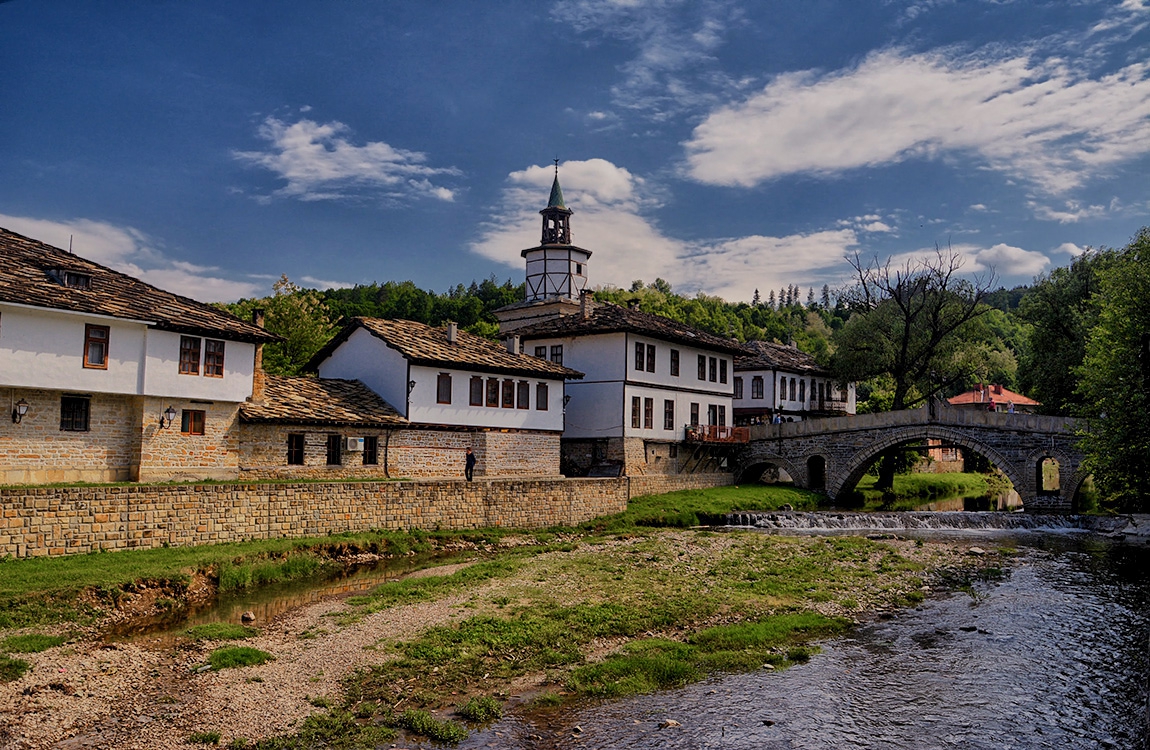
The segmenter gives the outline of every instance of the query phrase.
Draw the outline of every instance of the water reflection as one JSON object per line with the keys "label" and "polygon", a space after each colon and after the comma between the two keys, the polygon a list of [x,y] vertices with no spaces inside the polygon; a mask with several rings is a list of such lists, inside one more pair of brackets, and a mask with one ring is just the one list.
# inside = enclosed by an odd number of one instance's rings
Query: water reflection
{"label": "water reflection", "polygon": [[[569,713],[514,718],[474,736],[463,747],[571,747],[576,736],[580,746],[603,748],[757,748],[795,750],[820,748],[975,749],[1111,748],[1133,750],[1147,749],[1150,616],[1150,549],[1062,537],[1027,538],[1034,545],[1006,580],[978,591],[977,597],[960,594],[932,601],[893,620],[867,625],[850,636],[830,641],[810,663],[779,673],[764,672],[730,676],[675,691],[587,707]],[[659,727],[668,718],[682,725]]]}

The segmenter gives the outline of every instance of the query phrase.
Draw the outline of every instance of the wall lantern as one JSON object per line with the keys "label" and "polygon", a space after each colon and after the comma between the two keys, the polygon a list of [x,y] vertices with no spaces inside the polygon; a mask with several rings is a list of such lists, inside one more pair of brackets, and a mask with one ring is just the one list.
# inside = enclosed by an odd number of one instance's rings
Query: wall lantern
{"label": "wall lantern", "polygon": [[21,423],[22,419],[27,413],[30,405],[22,398],[15,403],[12,413],[12,421],[17,424]]}
{"label": "wall lantern", "polygon": [[160,425],[161,429],[169,428],[176,417],[177,413],[173,406],[170,405],[161,415],[160,420]]}
{"label": "wall lantern", "polygon": [[416,381],[412,380],[408,381],[408,386],[407,390],[408,394],[410,394],[416,385]]}
{"label": "wall lantern", "polygon": [[563,406],[566,407],[570,401],[571,399],[571,395],[567,394],[563,396]]}

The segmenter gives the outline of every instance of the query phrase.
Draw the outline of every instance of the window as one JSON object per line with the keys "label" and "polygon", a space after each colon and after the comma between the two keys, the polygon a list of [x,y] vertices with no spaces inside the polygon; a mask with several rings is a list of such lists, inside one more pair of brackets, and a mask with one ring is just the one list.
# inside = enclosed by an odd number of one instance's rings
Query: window
{"label": "window", "polygon": [[529,408],[529,397],[530,399],[529,384],[527,381],[520,381],[517,383],[516,408],[525,410]]}
{"label": "window", "polygon": [[805,379],[799,381],[798,399],[801,403],[805,401],[806,389],[806,383]]}
{"label": "window", "polygon": [[471,376],[469,383],[469,404],[472,406],[482,406],[484,393],[483,384],[483,378],[479,376]]}
{"label": "window", "polygon": [[718,421],[717,422],[718,426],[726,426],[726,409],[724,405],[718,405],[717,410]]}
{"label": "window", "polygon": [[764,399],[764,380],[762,376],[755,376],[752,378],[751,389],[751,399]]}
{"label": "window", "polygon": [[84,356],[83,364],[84,368],[107,369],[109,330],[108,326],[85,325],[85,333]]}
{"label": "window", "polygon": [[287,461],[288,465],[304,465],[304,456],[305,436],[302,434],[289,434],[287,444]]}
{"label": "window", "polygon": [[679,377],[680,371],[680,355],[679,350],[671,349],[670,352],[670,364],[669,371],[671,376]]}
{"label": "window", "polygon": [[645,364],[645,345],[641,342],[637,342],[635,345],[635,371],[643,371]]}
{"label": "window", "polygon": [[548,410],[549,404],[549,395],[548,384],[540,382],[536,386],[536,409],[539,410],[544,411]]}
{"label": "window", "polygon": [[534,357],[546,360],[547,358],[547,346],[535,346],[534,349]]}
{"label": "window", "polygon": [[726,359],[719,359],[719,382],[725,384],[728,380],[728,364]]}
{"label": "window", "polygon": [[700,403],[690,403],[690,424],[693,426],[699,426],[700,407]]}
{"label": "window", "polygon": [[181,336],[180,343],[179,368],[179,373],[189,375],[199,375],[199,367],[201,340],[197,337]]}
{"label": "window", "polygon": [[442,404],[451,404],[452,400],[452,378],[450,373],[439,373],[437,377],[437,403]]}
{"label": "window", "polygon": [[675,401],[668,399],[664,401],[664,430],[675,430],[674,413]]}
{"label": "window", "polygon": [[61,396],[61,410],[60,431],[78,431],[85,432],[89,430],[89,419],[90,401],[89,397]]}
{"label": "window", "polygon": [[653,398],[644,398],[644,429],[653,429]]}
{"label": "window", "polygon": [[499,389],[500,387],[498,378],[488,378],[486,392],[486,406],[491,407],[497,407],[499,404]]}
{"label": "window", "polygon": [[224,373],[224,361],[225,341],[217,340],[206,339],[204,349],[204,376],[209,377],[223,377]]}
{"label": "window", "polygon": [[706,359],[705,355],[698,355],[698,380],[706,380]]}
{"label": "window", "polygon": [[581,263],[576,263],[576,272],[575,270],[576,275],[582,275],[583,271],[583,267]]}
{"label": "window", "polygon": [[790,400],[792,401],[796,400],[796,378],[790,378],[789,395]]}
{"label": "window", "polygon": [[654,374],[655,370],[656,346],[648,344],[646,348],[646,370]]}
{"label": "window", "polygon": [[631,412],[631,424],[632,428],[639,428],[641,424],[641,399],[637,396],[632,396]]}
{"label": "window", "polygon": [[66,287],[83,290],[91,290],[92,276],[88,274],[66,271],[63,274],[63,283]]}
{"label": "window", "polygon": [[341,436],[338,434],[328,434],[326,441],[326,462],[328,466],[337,465],[341,465]]}
{"label": "window", "polygon": [[362,461],[363,465],[378,465],[378,436],[364,436],[364,447],[362,457]]}
{"label": "window", "polygon": [[563,364],[563,345],[552,345],[550,348],[550,359],[553,363],[561,365]]}
{"label": "window", "polygon": [[743,399],[743,378],[736,376],[733,380],[733,398],[739,400]]}
{"label": "window", "polygon": [[717,360],[714,356],[709,358],[708,378],[710,382],[717,382]]}
{"label": "window", "polygon": [[513,380],[505,379],[502,383],[502,408],[515,408],[515,384]]}
{"label": "window", "polygon": [[182,410],[181,433],[192,435],[205,435],[205,412],[202,410]]}

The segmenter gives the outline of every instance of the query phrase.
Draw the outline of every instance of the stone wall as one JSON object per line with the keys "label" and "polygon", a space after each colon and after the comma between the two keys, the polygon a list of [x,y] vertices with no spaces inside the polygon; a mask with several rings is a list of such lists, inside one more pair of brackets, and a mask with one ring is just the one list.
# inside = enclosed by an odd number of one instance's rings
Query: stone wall
{"label": "stone wall", "polygon": [[[139,398],[142,408],[136,419],[135,428],[140,441],[138,475],[139,481],[158,481],[216,479],[234,479],[238,477],[239,454],[238,403],[151,397]],[[199,411],[204,413],[203,435],[182,433],[182,418],[185,411]],[[160,415],[170,406],[175,409],[176,417],[170,425],[161,428]]]}
{"label": "stone wall", "polygon": [[696,474],[664,475],[656,474],[630,477],[630,491],[632,497],[660,494],[681,490],[700,489],[730,485],[734,482],[733,474],[729,472],[708,472]]}
{"label": "stone wall", "polygon": [[66,395],[88,395],[50,390],[12,389],[11,402],[22,398],[30,405],[20,424],[12,423],[10,404],[6,404],[6,413],[0,416],[0,484],[38,484],[64,482],[106,482],[134,480],[139,450],[139,435],[136,429],[141,411],[140,398],[105,394],[91,394],[89,401],[89,430],[85,432],[61,431],[60,426],[61,396]]}
{"label": "stone wall", "polygon": [[[269,424],[241,424],[239,472],[243,479],[283,479],[298,478],[321,479],[374,478],[464,478],[465,449],[471,447],[477,458],[475,477],[559,477],[559,434],[526,431],[419,429],[387,430],[353,428],[325,429]],[[337,432],[343,437],[377,436],[378,440],[378,464],[364,466],[361,452],[342,452],[341,465],[327,465],[326,442],[328,432]],[[288,434],[305,434],[304,465],[287,465],[287,446]]]}
{"label": "stone wall", "polygon": [[530,479],[458,481],[420,481],[281,484],[100,486],[56,488],[16,488],[0,490],[0,555],[20,557],[82,553],[90,551],[192,545],[278,537],[297,537],[373,529],[468,529],[489,527],[536,528],[573,524],[625,510],[629,493],[629,481],[625,479]]}

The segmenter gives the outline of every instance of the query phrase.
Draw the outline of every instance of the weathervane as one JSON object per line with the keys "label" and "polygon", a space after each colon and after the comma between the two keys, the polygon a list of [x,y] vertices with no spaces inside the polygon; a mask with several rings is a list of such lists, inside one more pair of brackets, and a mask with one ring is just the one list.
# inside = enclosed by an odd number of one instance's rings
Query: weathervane
{"label": "weathervane", "polygon": [[556,179],[558,174],[558,169],[559,159],[557,156],[553,161],[554,161],[555,167],[555,173]]}

